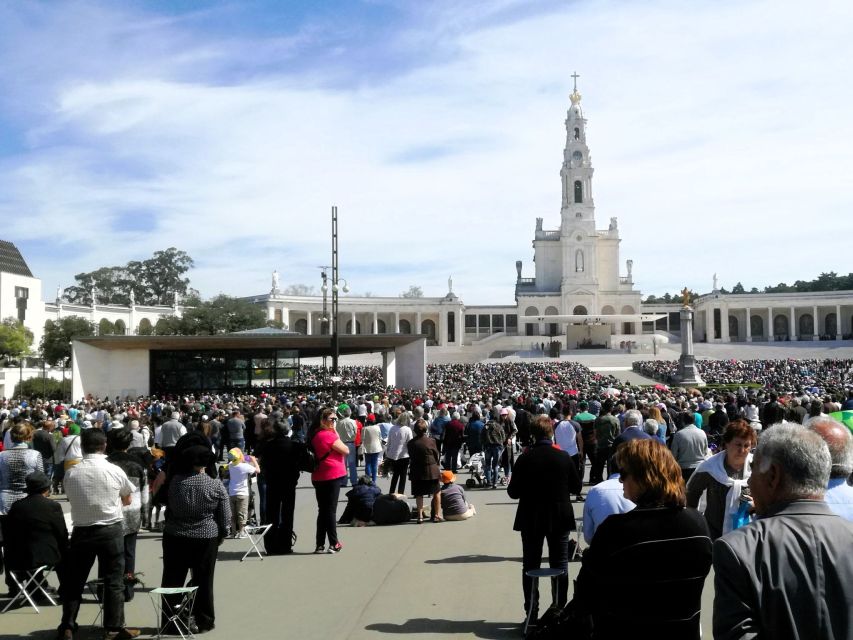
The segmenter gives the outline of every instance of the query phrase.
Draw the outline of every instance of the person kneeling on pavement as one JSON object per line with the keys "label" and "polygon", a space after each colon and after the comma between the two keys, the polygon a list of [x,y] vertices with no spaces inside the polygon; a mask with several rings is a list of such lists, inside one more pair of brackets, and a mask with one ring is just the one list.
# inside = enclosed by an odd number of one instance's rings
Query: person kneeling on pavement
{"label": "person kneeling on pavement", "polygon": [[348,501],[344,511],[337,524],[351,524],[358,527],[365,526],[372,520],[375,500],[382,494],[380,488],[375,486],[370,476],[362,475],[359,479],[357,485],[346,493]]}
{"label": "person kneeling on pavement", "polygon": [[441,478],[442,487],[440,493],[442,510],[445,520],[456,521],[466,520],[476,514],[476,508],[466,501],[463,488],[455,483],[456,476],[451,470],[444,470],[441,474]]}

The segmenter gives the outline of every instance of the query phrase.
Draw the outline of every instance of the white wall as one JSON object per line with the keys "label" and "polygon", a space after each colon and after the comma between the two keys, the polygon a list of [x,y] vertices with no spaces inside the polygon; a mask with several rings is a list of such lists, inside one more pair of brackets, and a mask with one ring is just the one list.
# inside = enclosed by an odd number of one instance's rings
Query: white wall
{"label": "white wall", "polygon": [[42,284],[40,279],[7,273],[0,273],[0,320],[9,317],[13,317],[17,319],[18,315],[15,296],[15,286],[29,289],[25,321],[25,326],[33,332],[34,340],[31,349],[36,351],[42,338],[45,320],[44,311],[44,304],[42,300]]}
{"label": "white wall", "polygon": [[389,379],[388,384],[400,388],[425,389],[427,380],[426,375],[426,339],[420,339],[412,343],[395,349],[394,365],[396,375],[396,379],[392,381]]}
{"label": "white wall", "polygon": [[100,349],[74,340],[72,365],[73,377],[72,394],[74,399],[80,399],[89,394],[97,397],[136,396],[149,394],[150,359],[148,349],[124,349],[112,350]]}

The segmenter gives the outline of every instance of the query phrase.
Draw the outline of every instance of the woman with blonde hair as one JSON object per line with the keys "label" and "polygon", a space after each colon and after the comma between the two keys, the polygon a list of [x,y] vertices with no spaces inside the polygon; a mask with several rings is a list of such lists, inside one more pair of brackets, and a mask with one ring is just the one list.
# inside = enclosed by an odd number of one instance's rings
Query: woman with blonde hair
{"label": "woman with blonde hair", "polygon": [[[687,639],[700,638],[700,611],[702,589],[711,565],[711,541],[705,520],[696,510],[686,507],[685,487],[679,466],[669,450],[656,439],[635,439],[620,445],[615,455],[625,497],[637,505],[632,511],[608,516],[597,529],[590,546],[585,553],[571,605],[581,617],[591,616],[593,639],[638,636]],[[658,607],[650,606],[639,594],[664,592],[668,593],[666,605]],[[613,599],[613,585],[618,585],[627,598]]]}

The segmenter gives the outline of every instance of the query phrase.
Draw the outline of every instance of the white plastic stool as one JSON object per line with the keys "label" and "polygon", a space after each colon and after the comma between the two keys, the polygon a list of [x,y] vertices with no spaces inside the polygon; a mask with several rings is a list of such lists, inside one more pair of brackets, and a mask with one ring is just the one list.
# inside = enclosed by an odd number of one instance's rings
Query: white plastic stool
{"label": "white plastic stool", "polygon": [[[161,638],[165,629],[172,624],[182,638],[194,638],[195,636],[189,626],[198,586],[191,587],[176,587],[170,588],[164,587],[156,588],[149,592],[156,616],[155,627],[158,631],[156,637]],[[169,596],[181,596],[180,600],[175,606],[169,602]],[[162,617],[166,615],[166,621],[162,622]]]}

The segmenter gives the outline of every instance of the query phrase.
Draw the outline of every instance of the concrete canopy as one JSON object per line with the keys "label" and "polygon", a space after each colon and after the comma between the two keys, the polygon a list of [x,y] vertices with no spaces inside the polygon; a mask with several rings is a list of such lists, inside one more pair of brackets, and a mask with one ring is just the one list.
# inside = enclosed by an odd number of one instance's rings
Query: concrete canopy
{"label": "concrete canopy", "polygon": [[[264,330],[205,336],[121,336],[115,335],[81,338],[74,341],[72,346],[73,398],[81,398],[87,395],[132,396],[149,395],[151,387],[150,374],[150,352],[155,351],[233,351],[251,349],[276,349],[297,351],[300,358],[332,356],[332,336],[310,336],[278,330]],[[358,335],[340,334],[339,339],[339,353],[343,355],[382,352],[384,381],[387,385],[404,388],[423,389],[426,385],[426,336],[402,334]]]}

